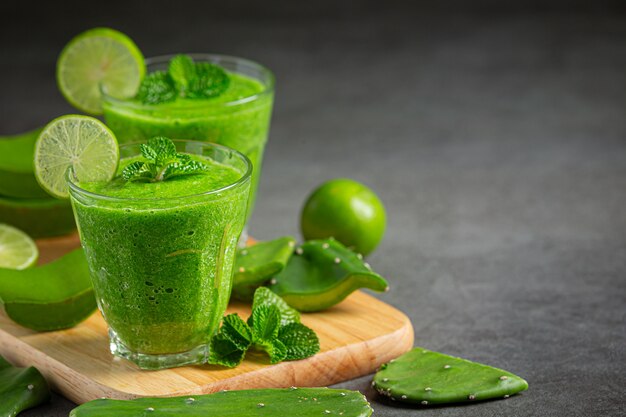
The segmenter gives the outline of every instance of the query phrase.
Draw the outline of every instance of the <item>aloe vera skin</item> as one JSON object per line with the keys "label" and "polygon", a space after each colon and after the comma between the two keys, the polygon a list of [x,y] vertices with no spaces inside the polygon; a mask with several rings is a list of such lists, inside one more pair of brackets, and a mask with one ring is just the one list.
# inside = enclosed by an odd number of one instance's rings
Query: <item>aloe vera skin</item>
{"label": "aloe vera skin", "polygon": [[25,232],[32,238],[41,238],[66,235],[74,231],[76,226],[70,202],[51,198],[26,199],[8,198],[0,196],[0,223],[7,223]]}
{"label": "aloe vera skin", "polygon": [[294,388],[287,389],[262,389],[235,391],[224,391],[213,394],[196,396],[163,398],[142,398],[130,401],[101,399],[86,403],[71,411],[70,417],[136,417],[140,416],[161,417],[205,417],[209,416],[230,417],[274,417],[278,416],[301,417],[339,416],[344,417],[369,417],[372,413],[372,409],[364,396],[356,391],[321,388]]}
{"label": "aloe vera skin", "polygon": [[269,288],[280,296],[292,307],[303,312],[313,312],[322,310],[332,307],[340,302],[353,292],[361,288],[365,288],[380,292],[388,290],[387,281],[381,276],[372,271],[369,266],[355,253],[351,251],[334,239],[307,241],[295,250],[295,255],[291,257],[286,267],[274,279]]}
{"label": "aloe vera skin", "polygon": [[15,417],[22,411],[34,407],[50,400],[50,392],[46,381],[36,368],[32,367],[26,368],[15,368],[0,355],[0,416],[5,417]]}
{"label": "aloe vera skin", "polygon": [[38,184],[33,173],[33,159],[34,145],[42,129],[40,128],[17,135],[9,136],[0,136],[0,195],[9,197],[20,198],[49,198],[49,196]]}
{"label": "aloe vera skin", "polygon": [[91,315],[96,307],[96,303],[85,255],[82,249],[77,249],[52,262],[42,266],[20,270],[0,268],[0,304],[9,318],[22,326],[38,331],[47,331],[63,329],[73,327]]}
{"label": "aloe vera skin", "polygon": [[233,287],[232,296],[242,301],[248,301],[252,300],[255,290],[283,270],[293,254],[296,240],[292,237],[286,236],[269,241],[257,243],[253,245],[238,251],[236,258],[235,270],[233,280]]}

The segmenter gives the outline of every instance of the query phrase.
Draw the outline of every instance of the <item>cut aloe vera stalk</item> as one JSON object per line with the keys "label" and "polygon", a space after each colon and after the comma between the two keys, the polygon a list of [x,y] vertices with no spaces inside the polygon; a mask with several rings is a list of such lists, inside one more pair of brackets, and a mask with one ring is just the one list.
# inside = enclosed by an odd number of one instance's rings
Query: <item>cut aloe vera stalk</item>
{"label": "cut aloe vera stalk", "polygon": [[34,238],[58,236],[64,235],[70,233],[76,229],[74,218],[70,202],[66,200],[59,200],[49,197],[38,199],[17,199],[0,197],[0,223],[7,223],[22,230]]}
{"label": "cut aloe vera stalk", "polygon": [[96,304],[85,255],[82,249],[77,249],[52,262],[42,266],[19,271],[0,268],[0,303],[8,317],[22,326],[39,331],[55,330],[72,327],[87,318],[96,309]]}
{"label": "cut aloe vera stalk", "polygon": [[35,178],[33,171],[33,160],[34,146],[38,136],[42,129],[40,128],[22,134],[10,136],[0,136],[0,195],[15,198],[27,198],[27,199],[48,197],[47,193],[40,187]]}
{"label": "cut aloe vera stalk", "polygon": [[499,398],[507,398],[512,395],[528,388],[527,381],[509,372],[463,359],[431,351],[418,347],[382,366],[376,374],[372,384],[379,394],[387,396],[392,400],[429,405],[475,401]]}
{"label": "cut aloe vera stalk", "polygon": [[263,242],[241,249],[237,253],[233,283],[233,296],[238,299],[245,301],[252,299],[255,290],[280,272],[286,265],[288,260],[292,256],[296,240],[292,237],[282,237],[271,241]]}
{"label": "cut aloe vera stalk", "polygon": [[372,409],[364,396],[356,391],[321,388],[294,388],[287,389],[263,389],[232,391],[224,391],[208,395],[165,398],[142,398],[130,401],[101,399],[86,403],[71,411],[70,417],[102,417],[106,416],[125,417],[149,416],[160,417],[205,417],[209,416],[230,417],[274,417],[278,416],[305,417],[335,416],[340,417],[369,417],[372,413]]}
{"label": "cut aloe vera stalk", "polygon": [[380,292],[388,290],[387,280],[372,271],[367,263],[363,262],[360,256],[351,251],[334,239],[326,240],[312,240],[303,244],[295,250],[295,255],[290,258],[287,265],[273,280],[269,288],[280,296],[291,306],[299,311],[310,312],[326,309],[339,303],[354,291],[361,288],[366,288]]}
{"label": "cut aloe vera stalk", "polygon": [[0,416],[7,417],[15,417],[22,411],[36,406],[50,400],[50,392],[47,383],[38,370],[33,367],[25,368],[15,368],[0,355]]}

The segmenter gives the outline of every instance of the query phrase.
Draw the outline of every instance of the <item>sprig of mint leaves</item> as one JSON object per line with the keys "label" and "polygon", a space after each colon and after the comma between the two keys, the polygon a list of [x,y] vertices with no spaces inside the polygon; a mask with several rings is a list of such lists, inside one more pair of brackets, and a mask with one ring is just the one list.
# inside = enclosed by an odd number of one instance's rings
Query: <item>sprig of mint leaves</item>
{"label": "sprig of mint leaves", "polygon": [[272,364],[283,361],[300,360],[314,355],[320,351],[319,339],[313,330],[301,323],[299,313],[287,305],[284,300],[267,288],[261,287],[255,291],[252,307],[252,313],[246,322],[236,313],[225,316],[219,331],[212,339],[209,357],[209,363],[233,368],[241,363],[249,349],[266,352]]}
{"label": "sprig of mint leaves", "polygon": [[170,60],[167,71],[155,71],[145,76],[137,92],[136,99],[145,104],[159,104],[173,101],[180,97],[192,99],[205,99],[219,96],[227,89],[230,83],[230,79],[226,71],[218,65],[206,62],[195,63],[190,56],[181,54],[174,57]]}
{"label": "sprig of mint leaves", "polygon": [[149,139],[147,143],[140,145],[140,150],[143,157],[146,161],[135,161],[125,167],[122,172],[122,177],[128,181],[136,181],[153,182],[164,181],[174,177],[186,175],[196,174],[207,171],[210,168],[205,164],[199,161],[191,159],[189,155],[178,153],[175,144],[170,138],[160,136]]}

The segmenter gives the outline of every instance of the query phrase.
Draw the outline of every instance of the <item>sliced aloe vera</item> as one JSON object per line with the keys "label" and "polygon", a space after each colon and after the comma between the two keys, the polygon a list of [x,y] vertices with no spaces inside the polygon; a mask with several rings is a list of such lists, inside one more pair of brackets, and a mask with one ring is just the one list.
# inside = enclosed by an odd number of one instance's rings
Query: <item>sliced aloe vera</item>
{"label": "sliced aloe vera", "polygon": [[387,281],[381,276],[372,271],[367,263],[359,256],[334,239],[307,241],[295,250],[295,255],[290,258],[286,266],[279,274],[275,276],[269,288],[280,296],[291,306],[299,311],[310,312],[327,309],[339,303],[354,291],[361,288],[365,288],[380,292],[388,290]]}
{"label": "sliced aloe vera", "polygon": [[96,304],[85,255],[82,249],[77,249],[52,262],[42,266],[26,269],[20,271],[0,268],[0,303],[8,317],[22,326],[39,331],[57,330],[72,327],[87,318],[96,309]]}
{"label": "sliced aloe vera", "polygon": [[91,401],[71,410],[70,417],[104,417],[108,416],[123,417],[148,416],[161,417],[205,417],[209,416],[230,417],[274,417],[278,416],[307,417],[335,416],[340,417],[369,417],[372,413],[372,409],[364,396],[356,391],[321,388],[293,388],[289,389],[262,389],[218,392],[214,394],[182,397],[160,398],[142,398],[130,401],[102,399]]}
{"label": "sliced aloe vera", "polygon": [[10,136],[0,136],[0,195],[9,197],[20,198],[42,198],[48,196],[46,192],[40,187],[33,173],[33,160],[34,146],[38,136],[42,129],[40,128],[22,134]]}
{"label": "sliced aloe vera", "polygon": [[32,367],[26,368],[15,368],[0,355],[0,416],[7,417],[15,417],[22,411],[36,406],[50,400],[50,392],[46,381],[36,368]]}
{"label": "sliced aloe vera", "polygon": [[66,200],[59,200],[49,197],[38,199],[20,199],[0,197],[0,223],[7,223],[22,230],[34,238],[58,236],[68,234],[76,229],[75,221],[70,202]]}
{"label": "sliced aloe vera", "polygon": [[294,238],[288,236],[260,243],[241,249],[237,253],[233,283],[233,296],[238,299],[245,301],[251,300],[254,294],[255,290],[280,272],[286,266],[287,262],[292,255],[296,242]]}

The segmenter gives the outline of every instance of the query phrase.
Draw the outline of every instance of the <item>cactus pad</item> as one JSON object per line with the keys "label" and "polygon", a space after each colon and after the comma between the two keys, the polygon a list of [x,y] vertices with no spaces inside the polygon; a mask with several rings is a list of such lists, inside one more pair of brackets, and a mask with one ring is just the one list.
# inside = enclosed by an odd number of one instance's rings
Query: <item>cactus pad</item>
{"label": "cactus pad", "polygon": [[290,257],[292,256],[296,240],[292,237],[287,236],[269,241],[263,242],[241,249],[237,253],[233,281],[233,297],[245,301],[251,300],[255,290],[284,269]]}
{"label": "cactus pad", "polygon": [[147,417],[204,417],[208,416],[231,417],[270,417],[286,415],[296,417],[369,417],[372,411],[365,397],[358,392],[354,391],[323,388],[294,388],[287,389],[263,389],[219,392],[214,394],[184,397],[160,398],[143,398],[127,401],[102,399],[89,402],[72,410],[69,417],[101,417],[105,416],[128,417],[142,416]]}
{"label": "cactus pad", "polygon": [[385,291],[389,288],[385,279],[371,270],[368,264],[364,262],[360,256],[350,250],[334,239],[307,241],[295,250],[295,254],[290,259],[287,265],[272,281],[269,288],[280,296],[290,305],[300,311],[309,312],[322,310],[331,307],[344,299],[354,291],[360,288],[366,288],[376,291]]}
{"label": "cactus pad", "polygon": [[47,331],[72,327],[91,315],[96,307],[96,303],[86,258],[82,249],[77,249],[48,264],[22,270],[16,270],[0,268],[0,305],[11,319],[22,326],[39,331]]}
{"label": "cactus pad", "polygon": [[31,408],[50,400],[50,394],[48,386],[45,380],[38,370],[33,367],[25,368],[16,368],[10,365],[5,359],[0,356],[0,416],[7,417],[14,417],[22,411]]}
{"label": "cactus pad", "polygon": [[382,366],[376,374],[372,383],[373,388],[380,394],[388,397],[392,400],[429,405],[475,401],[499,398],[507,398],[512,395],[528,388],[527,381],[509,372],[463,359],[431,351],[418,347]]}

